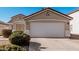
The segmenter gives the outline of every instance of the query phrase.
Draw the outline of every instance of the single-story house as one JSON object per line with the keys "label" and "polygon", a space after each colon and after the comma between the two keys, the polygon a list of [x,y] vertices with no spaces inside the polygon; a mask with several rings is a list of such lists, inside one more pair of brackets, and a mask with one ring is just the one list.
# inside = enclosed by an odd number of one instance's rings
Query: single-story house
{"label": "single-story house", "polygon": [[17,15],[12,17],[13,18],[9,21],[10,25],[10,29],[12,29],[14,31],[23,31],[27,33],[32,37],[70,37],[70,22],[72,19],[73,18],[67,15],[62,13],[50,8],[45,8],[37,12],[27,16],[20,14]]}
{"label": "single-story house", "polygon": [[73,20],[70,21],[71,33],[74,34],[78,34],[79,36],[79,9],[74,11],[73,11],[68,14],[69,16],[73,17]]}

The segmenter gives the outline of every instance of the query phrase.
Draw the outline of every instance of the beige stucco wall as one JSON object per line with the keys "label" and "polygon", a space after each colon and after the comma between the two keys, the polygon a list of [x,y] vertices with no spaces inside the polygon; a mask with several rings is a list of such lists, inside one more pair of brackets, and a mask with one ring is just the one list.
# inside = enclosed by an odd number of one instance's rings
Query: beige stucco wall
{"label": "beige stucco wall", "polygon": [[79,10],[73,13],[72,13],[68,15],[74,18],[70,21],[71,29],[71,33],[74,34],[78,34],[79,36]]}
{"label": "beige stucco wall", "polygon": [[[28,18],[32,20],[35,19],[33,20],[42,19],[56,19],[60,20],[69,21],[69,19],[67,19],[67,18],[60,15],[56,13],[49,11],[44,12],[36,15],[33,15],[35,16]],[[49,14],[49,16],[46,16],[46,12],[50,13]]]}
{"label": "beige stucco wall", "polygon": [[[26,32],[26,24],[24,20],[18,20],[20,21],[15,21],[10,24],[10,29],[13,29],[11,30],[16,31],[17,30],[16,25],[22,24],[23,25],[18,27],[23,27],[24,29],[22,31]],[[18,31],[21,30],[20,28]]]}
{"label": "beige stucco wall", "polygon": [[[22,31],[26,32],[26,24],[24,18],[23,20],[24,16],[25,15],[20,14],[12,17],[11,18],[11,22],[9,24],[9,29],[12,29],[12,31]],[[16,28],[16,26],[17,26],[17,27]],[[19,29],[20,28],[22,29]]]}

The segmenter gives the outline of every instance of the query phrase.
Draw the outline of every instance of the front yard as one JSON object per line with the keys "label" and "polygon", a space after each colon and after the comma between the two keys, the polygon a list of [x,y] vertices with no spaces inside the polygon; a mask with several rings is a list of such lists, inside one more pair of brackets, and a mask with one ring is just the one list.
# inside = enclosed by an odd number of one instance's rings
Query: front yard
{"label": "front yard", "polygon": [[[78,39],[74,39],[62,38],[31,38],[31,40],[29,48],[30,51],[79,51],[79,40]],[[1,36],[0,37],[0,46],[3,45],[7,45],[11,43],[9,41],[8,38],[5,38]]]}

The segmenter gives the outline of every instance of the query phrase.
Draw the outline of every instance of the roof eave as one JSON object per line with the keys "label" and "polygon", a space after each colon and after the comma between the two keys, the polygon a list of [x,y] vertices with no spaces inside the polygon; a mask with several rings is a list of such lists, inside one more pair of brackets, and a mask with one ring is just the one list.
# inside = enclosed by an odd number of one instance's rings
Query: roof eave
{"label": "roof eave", "polygon": [[[64,14],[53,9],[49,8],[47,9],[50,9],[64,16],[70,20],[73,19],[71,16]],[[24,17],[24,19],[27,19],[31,17],[36,14],[37,14],[46,9],[46,8],[42,10],[41,10],[30,15]]]}

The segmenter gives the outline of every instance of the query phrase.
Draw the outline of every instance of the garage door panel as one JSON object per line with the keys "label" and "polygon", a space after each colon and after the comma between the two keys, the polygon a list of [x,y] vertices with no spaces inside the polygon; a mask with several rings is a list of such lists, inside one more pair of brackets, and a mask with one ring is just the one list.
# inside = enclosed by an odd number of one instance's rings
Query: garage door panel
{"label": "garage door panel", "polygon": [[53,23],[55,22],[31,22],[30,27],[30,31],[31,37],[64,37],[64,23],[58,22]]}

